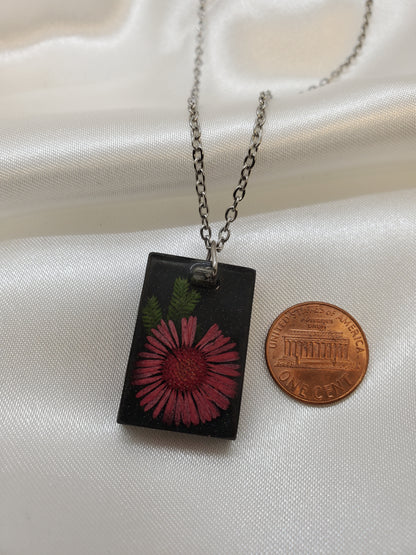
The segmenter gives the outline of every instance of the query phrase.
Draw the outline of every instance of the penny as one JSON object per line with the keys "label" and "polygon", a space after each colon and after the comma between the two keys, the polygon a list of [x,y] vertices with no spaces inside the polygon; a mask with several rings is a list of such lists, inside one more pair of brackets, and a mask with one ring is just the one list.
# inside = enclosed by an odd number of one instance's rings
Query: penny
{"label": "penny", "polygon": [[364,333],[357,321],[344,310],[336,306],[321,302],[305,302],[293,306],[284,311],[271,325],[266,341],[266,358],[268,367],[274,379],[281,388],[291,396],[306,403],[323,404],[335,402],[350,394],[361,382],[367,369],[369,354],[367,341]]}

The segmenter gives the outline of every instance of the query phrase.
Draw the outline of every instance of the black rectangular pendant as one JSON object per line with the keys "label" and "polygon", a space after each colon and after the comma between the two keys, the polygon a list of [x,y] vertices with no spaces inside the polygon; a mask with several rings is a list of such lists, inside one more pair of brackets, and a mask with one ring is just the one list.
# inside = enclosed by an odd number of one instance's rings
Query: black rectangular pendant
{"label": "black rectangular pendant", "polygon": [[152,253],[149,256],[139,309],[117,421],[118,423],[232,439],[236,437],[239,415],[255,280],[255,273],[253,269],[219,263],[215,282],[204,282],[202,277],[205,263],[198,260],[162,254]]}

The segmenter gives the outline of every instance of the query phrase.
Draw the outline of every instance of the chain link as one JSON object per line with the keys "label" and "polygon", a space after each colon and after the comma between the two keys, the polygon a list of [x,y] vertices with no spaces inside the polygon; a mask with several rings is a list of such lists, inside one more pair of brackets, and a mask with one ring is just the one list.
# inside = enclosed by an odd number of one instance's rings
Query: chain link
{"label": "chain link", "polygon": [[344,62],[331,72],[328,76],[323,78],[316,84],[310,86],[305,90],[310,91],[328,85],[343,74],[351,65],[359,55],[363,47],[372,13],[373,4],[373,0],[366,0],[365,5],[365,10],[360,30],[361,31],[353,48],[349,56],[345,58]]}
{"label": "chain link", "polygon": [[[201,223],[200,234],[208,251],[209,257],[213,247],[219,253],[230,237],[230,226],[236,219],[238,215],[238,205],[244,199],[249,178],[256,161],[257,153],[262,140],[263,127],[266,120],[266,111],[267,105],[272,96],[269,90],[260,93],[256,113],[256,117],[247,154],[244,159],[238,184],[233,193],[233,204],[227,208],[225,215],[225,223],[220,230],[216,242],[212,237],[212,230],[208,220],[209,212],[206,191],[203,150],[202,146],[198,107],[199,103],[200,83],[203,55],[204,28],[206,0],[199,0],[198,13],[198,20],[193,75],[194,79],[190,96],[188,100],[189,122],[192,140],[192,151],[196,182],[195,186],[199,204],[198,206]],[[373,7],[373,0],[365,0],[365,10],[358,38],[349,56],[335,69],[328,76],[323,78],[316,84],[310,86],[305,90],[310,91],[328,85],[343,74],[351,65],[360,53],[366,38]]]}

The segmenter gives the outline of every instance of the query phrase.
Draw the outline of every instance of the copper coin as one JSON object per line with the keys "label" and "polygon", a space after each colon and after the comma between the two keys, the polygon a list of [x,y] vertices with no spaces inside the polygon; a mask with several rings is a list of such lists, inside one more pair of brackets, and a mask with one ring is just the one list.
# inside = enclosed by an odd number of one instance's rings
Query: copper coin
{"label": "copper coin", "polygon": [[268,367],[274,379],[283,390],[294,398],[308,403],[319,404],[332,403],[350,394],[361,382],[367,369],[369,354],[367,340],[358,322],[344,310],[333,305],[321,302],[307,302],[292,306],[285,311],[275,320],[270,328],[266,341],[266,358]]}

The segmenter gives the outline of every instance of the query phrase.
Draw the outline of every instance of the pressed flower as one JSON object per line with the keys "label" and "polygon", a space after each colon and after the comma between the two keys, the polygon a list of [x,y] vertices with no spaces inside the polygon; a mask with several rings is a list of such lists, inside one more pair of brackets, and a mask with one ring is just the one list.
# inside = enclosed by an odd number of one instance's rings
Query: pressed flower
{"label": "pressed flower", "polygon": [[188,427],[211,421],[220,415],[220,410],[226,410],[237,391],[237,383],[235,379],[240,375],[238,362],[239,356],[235,348],[236,344],[223,335],[217,324],[213,324],[199,342],[194,346],[197,318],[192,316],[181,320],[180,336],[173,322],[162,320],[147,338],[144,351],[140,353],[137,361],[132,383],[140,388],[136,395],[145,411],[152,411],[152,416],[156,419],[161,415],[164,424],[183,424]]}

